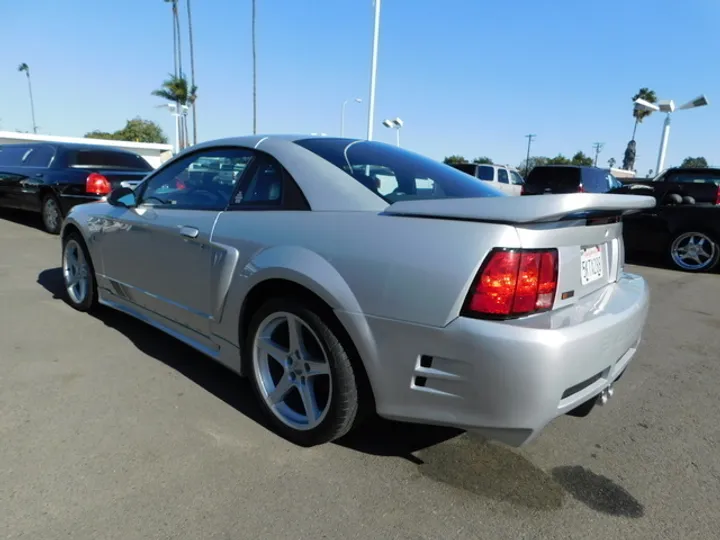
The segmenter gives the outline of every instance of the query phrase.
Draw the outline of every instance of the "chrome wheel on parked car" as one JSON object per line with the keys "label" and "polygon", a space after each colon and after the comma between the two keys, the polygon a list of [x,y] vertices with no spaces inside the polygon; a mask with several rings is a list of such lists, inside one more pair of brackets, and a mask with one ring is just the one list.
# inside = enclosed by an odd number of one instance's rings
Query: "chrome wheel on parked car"
{"label": "chrome wheel on parked car", "polygon": [[254,374],[262,397],[267,407],[278,419],[289,427],[296,430],[310,430],[320,425],[325,418],[331,405],[333,385],[328,357],[317,335],[306,322],[296,315],[286,312],[278,312],[270,315],[261,322],[255,336],[253,350],[253,364]]}
{"label": "chrome wheel on parked car", "polygon": [[679,268],[686,271],[699,272],[708,271],[717,265],[720,255],[720,251],[718,246],[714,240],[704,233],[698,232],[687,232],[679,235],[674,239],[671,245],[670,252],[672,262]]}
{"label": "chrome wheel on parked car", "polygon": [[41,213],[44,227],[47,232],[53,234],[57,234],[61,228],[62,222],[62,215],[60,207],[56,199],[52,196],[46,196],[42,203],[42,211]]}

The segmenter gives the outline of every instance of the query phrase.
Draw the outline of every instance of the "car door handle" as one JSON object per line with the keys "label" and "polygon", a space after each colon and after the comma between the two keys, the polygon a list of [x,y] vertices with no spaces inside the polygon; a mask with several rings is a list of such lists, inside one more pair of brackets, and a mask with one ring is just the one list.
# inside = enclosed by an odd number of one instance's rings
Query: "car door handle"
{"label": "car door handle", "polygon": [[197,238],[199,234],[199,230],[193,227],[192,227],[185,226],[180,229],[180,234],[185,237],[195,239],[193,238]]}

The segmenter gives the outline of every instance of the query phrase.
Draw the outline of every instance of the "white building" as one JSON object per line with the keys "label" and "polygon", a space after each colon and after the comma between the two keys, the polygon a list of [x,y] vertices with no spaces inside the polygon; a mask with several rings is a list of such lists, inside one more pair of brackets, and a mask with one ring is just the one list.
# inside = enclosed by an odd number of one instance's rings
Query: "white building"
{"label": "white building", "polygon": [[5,131],[0,131],[0,144],[12,144],[32,142],[64,143],[73,144],[93,144],[126,149],[134,152],[144,157],[150,165],[156,168],[173,156],[173,147],[169,144],[145,143],[137,142],[84,138],[42,135]]}

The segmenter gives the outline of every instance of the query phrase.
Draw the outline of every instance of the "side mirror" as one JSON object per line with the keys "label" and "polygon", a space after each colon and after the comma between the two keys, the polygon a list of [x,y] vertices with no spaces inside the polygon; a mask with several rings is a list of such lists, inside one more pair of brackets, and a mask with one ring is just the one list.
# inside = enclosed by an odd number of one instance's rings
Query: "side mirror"
{"label": "side mirror", "polygon": [[126,187],[119,187],[111,192],[107,198],[107,201],[110,205],[130,208],[136,206],[137,201],[133,189]]}

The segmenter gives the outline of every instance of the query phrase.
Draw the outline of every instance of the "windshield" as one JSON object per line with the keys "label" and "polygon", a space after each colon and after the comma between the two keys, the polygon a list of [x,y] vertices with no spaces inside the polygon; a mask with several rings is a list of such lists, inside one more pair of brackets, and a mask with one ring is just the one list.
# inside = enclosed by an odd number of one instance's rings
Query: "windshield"
{"label": "windshield", "polygon": [[450,166],[400,148],[377,142],[330,138],[316,138],[296,141],[298,145],[314,153],[338,167],[390,203],[405,200],[487,197],[501,197],[507,195],[481,181]]}

